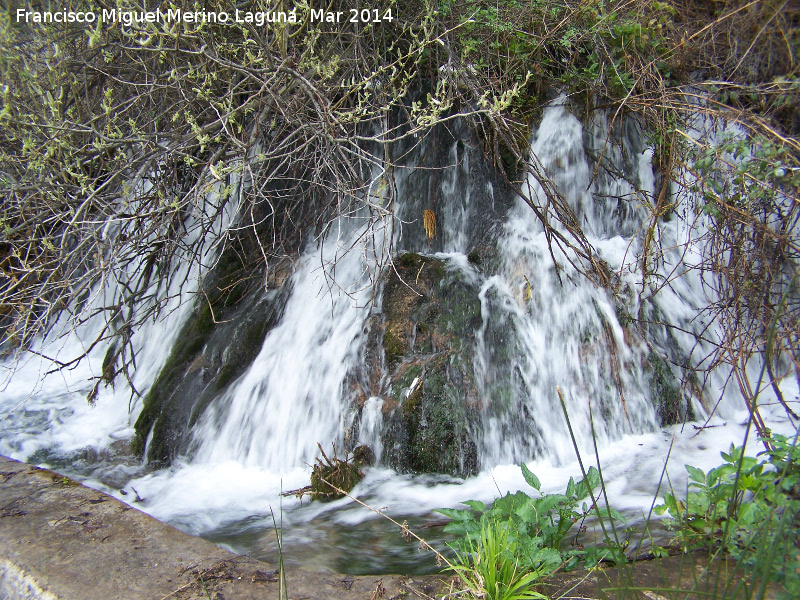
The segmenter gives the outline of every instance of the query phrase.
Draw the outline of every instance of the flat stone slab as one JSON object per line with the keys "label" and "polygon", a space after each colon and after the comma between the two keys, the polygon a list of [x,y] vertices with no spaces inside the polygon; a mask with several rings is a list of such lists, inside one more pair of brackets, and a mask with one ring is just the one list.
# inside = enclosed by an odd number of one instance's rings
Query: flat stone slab
{"label": "flat stone slab", "polygon": [[[188,535],[106,494],[89,488],[61,475],[4,457],[0,457],[0,600],[34,599],[55,600],[250,600],[279,599],[278,567],[243,556],[236,555],[205,540]],[[398,576],[353,577],[291,569],[286,574],[289,600],[388,600],[393,598],[424,597],[433,590],[430,578],[414,580]]]}

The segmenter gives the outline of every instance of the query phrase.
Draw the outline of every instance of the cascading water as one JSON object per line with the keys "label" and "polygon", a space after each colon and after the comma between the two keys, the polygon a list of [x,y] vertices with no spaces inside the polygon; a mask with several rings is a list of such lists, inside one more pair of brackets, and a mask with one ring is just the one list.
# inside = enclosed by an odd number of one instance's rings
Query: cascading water
{"label": "cascading water", "polygon": [[[462,326],[472,361],[465,368],[476,388],[475,415],[462,434],[476,445],[479,475],[463,480],[440,475],[404,476],[384,467],[396,448],[386,443],[399,411],[412,410],[415,390],[434,377],[425,369],[394,391],[387,370],[360,404],[353,400],[351,375],[362,368],[379,297],[372,298],[370,252],[387,252],[391,233],[378,231],[374,249],[351,250],[363,232],[357,221],[343,219],[323,241],[298,259],[280,321],[267,333],[256,359],[213,402],[197,422],[184,449],[169,468],[145,473],[133,466],[116,479],[84,471],[87,482],[125,499],[142,497],[138,507],[181,528],[260,558],[275,559],[272,512],[282,510],[286,562],[350,572],[420,571],[431,568],[378,517],[346,499],[325,504],[280,498],[281,491],[304,486],[319,443],[326,447],[350,435],[373,448],[381,461],[353,492],[369,504],[415,523],[432,519],[430,511],[471,498],[489,501],[499,493],[526,487],[515,463],[525,460],[543,481],[543,492],[558,490],[579,471],[556,389],[559,385],[580,448],[589,449],[595,432],[607,486],[616,507],[634,514],[650,507],[667,450],[671,446],[671,477],[680,482],[685,461],[706,468],[718,462],[718,450],[741,440],[742,405],[734,393],[727,393],[716,414],[730,418],[730,425],[696,433],[689,428],[661,429],[657,395],[677,376],[668,364],[688,358],[703,324],[696,318],[706,299],[700,275],[692,271],[655,293],[643,283],[639,266],[644,216],[634,187],[595,168],[585,149],[598,153],[608,137],[608,124],[599,117],[588,134],[564,105],[547,107],[532,143],[532,151],[572,207],[593,246],[616,278],[616,296],[586,280],[570,263],[570,256],[554,247],[557,272],[540,223],[521,198],[503,208],[500,189],[479,168],[480,153],[460,138],[442,150],[443,161],[452,167],[435,176],[416,177],[416,162],[397,169],[399,234],[391,241],[401,251],[421,252],[441,264],[441,273],[472,294],[477,314]],[[70,472],[70,458],[78,448],[103,447],[107,438],[130,438],[132,421],[123,390],[103,390],[93,410],[84,403],[85,392],[64,396],[54,378],[44,379],[29,398],[25,395],[42,375],[32,363],[17,371],[3,395],[2,453],[55,465]],[[698,224],[677,216],[659,226],[664,253],[655,268],[666,277],[688,265],[698,249],[687,243]],[[144,339],[158,339],[157,348],[146,344],[140,350],[152,364],[139,364],[137,387],[151,384],[184,317],[177,312]],[[638,141],[627,145],[628,156],[611,146],[603,159],[621,171],[633,171],[641,191],[655,194],[650,152]],[[642,332],[630,328],[626,314],[645,320],[654,313],[678,329],[653,326]],[[439,234],[428,241],[420,225],[422,209],[435,209]],[[450,370],[454,360],[436,339],[429,354]],[[704,415],[703,398],[674,397],[675,403]],[[470,252],[491,242],[496,249],[477,267]],[[416,268],[405,284],[418,287],[422,267]],[[723,387],[713,377],[708,384],[712,399]],[[99,355],[76,375],[76,381],[86,377]],[[424,141],[416,158],[437,150]],[[536,181],[529,180],[531,195],[543,194]],[[421,345],[420,328],[411,342]],[[101,439],[87,431],[103,431]]]}
{"label": "cascading water", "polygon": [[[602,446],[626,433],[654,430],[657,423],[640,364],[644,349],[641,341],[626,335],[617,318],[614,302],[606,290],[594,285],[574,269],[569,256],[555,247],[554,254],[560,270],[553,263],[543,226],[521,198],[511,211],[500,244],[502,264],[498,274],[487,279],[481,287],[482,326],[478,336],[478,360],[484,403],[492,403],[499,395],[497,381],[506,386],[513,381],[514,393],[507,409],[488,418],[482,454],[487,465],[517,462],[531,456],[546,456],[556,461],[572,455],[572,443],[555,387],[562,389],[574,432],[581,443],[591,439],[591,412],[598,441]],[[589,241],[615,271],[623,264],[623,254],[633,241],[620,236],[632,227],[626,218],[608,219],[608,208],[593,201],[593,196],[605,192],[590,182],[592,174],[584,151],[582,126],[562,105],[547,108],[531,149],[579,218]],[[514,335],[517,350],[511,356],[498,357],[497,336]],[[538,203],[545,197],[540,185],[532,178],[527,183],[531,195]]]}
{"label": "cascading water", "polygon": [[[196,446],[192,461],[200,463],[230,460],[249,466],[259,466],[277,472],[311,463],[318,454],[317,443],[341,442],[347,416],[343,389],[346,377],[359,361],[365,319],[369,315],[372,290],[363,254],[357,251],[342,252],[364,234],[363,227],[347,231],[348,223],[339,223],[344,230],[343,239],[329,238],[319,248],[311,248],[300,260],[291,282],[292,290],[281,323],[268,334],[261,351],[245,375],[216,402],[194,435]],[[319,267],[335,259],[335,272],[329,273]]]}
{"label": "cascading water", "polygon": [[377,464],[381,464],[381,460],[383,453],[383,447],[381,437],[381,432],[383,425],[383,416],[382,411],[384,400],[378,397],[370,397],[366,402],[362,411],[358,436],[359,443],[365,445],[373,450]]}
{"label": "cascading water", "polygon": [[[35,342],[31,352],[18,361],[0,363],[4,376],[0,406],[0,453],[15,458],[67,470],[81,478],[92,477],[111,486],[121,486],[142,469],[138,462],[127,456],[134,423],[141,404],[132,388],[146,394],[166,360],[192,305],[184,299],[196,293],[200,277],[201,263],[213,260],[215,252],[208,242],[201,242],[199,250],[202,261],[191,261],[178,254],[167,268],[174,270],[169,287],[156,279],[150,286],[148,304],[137,308],[144,311],[155,302],[163,303],[159,316],[143,320],[130,341],[136,359],[135,369],[130,369],[131,381],[119,375],[113,385],[94,385],[103,374],[103,365],[108,346],[104,344],[88,345],[99,337],[106,326],[104,308],[120,302],[119,295],[124,286],[129,286],[144,262],[131,264],[95,289],[89,298],[76,307],[80,315],[89,315],[76,327],[65,313],[44,339]],[[218,234],[226,229],[234,217],[236,206],[231,204],[219,212],[215,205],[218,189],[210,189],[209,206],[214,216],[207,225]],[[187,246],[197,243],[201,230],[201,219],[191,215],[185,224]],[[117,228],[112,225],[103,228],[101,234],[111,244],[116,243]],[[63,363],[68,363],[84,354],[85,358],[69,368],[57,369],[48,355]],[[107,457],[119,454],[119,448],[124,448],[123,457],[98,460],[98,455]],[[87,402],[87,397],[94,387],[96,395],[92,403]]]}

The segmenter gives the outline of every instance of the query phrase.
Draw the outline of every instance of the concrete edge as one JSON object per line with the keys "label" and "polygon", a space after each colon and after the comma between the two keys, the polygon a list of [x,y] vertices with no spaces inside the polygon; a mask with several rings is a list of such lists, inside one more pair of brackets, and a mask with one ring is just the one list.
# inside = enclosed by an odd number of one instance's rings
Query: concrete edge
{"label": "concrete edge", "polygon": [[[279,578],[276,566],[234,554],[207,541],[184,533],[110,496],[46,469],[39,468],[5,457],[0,457],[0,600],[35,599],[42,600],[249,600],[279,598]],[[375,576],[353,577],[291,568],[286,574],[290,600],[389,600],[410,597],[430,597],[445,588],[447,577],[410,578],[399,576]]]}

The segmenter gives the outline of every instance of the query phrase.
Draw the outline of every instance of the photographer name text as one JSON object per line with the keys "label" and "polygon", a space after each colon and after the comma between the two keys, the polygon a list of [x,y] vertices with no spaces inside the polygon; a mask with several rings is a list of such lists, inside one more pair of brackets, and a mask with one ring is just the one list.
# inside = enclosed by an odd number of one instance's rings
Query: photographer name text
{"label": "photographer name text", "polygon": [[[100,11],[32,11],[19,8],[16,13],[16,22],[21,23],[91,24],[98,23],[119,23],[129,27],[149,23],[168,23],[172,22],[224,24],[253,24],[260,27],[271,24],[296,24],[302,21],[296,10],[284,11],[267,11],[257,12],[236,10],[232,13],[224,11],[188,11],[180,9],[172,9],[162,10],[160,8],[152,11],[121,11],[117,9],[104,9]],[[311,23],[374,23],[393,22],[392,8],[384,10],[372,8],[341,11],[330,11],[322,9],[310,9],[307,16]]]}

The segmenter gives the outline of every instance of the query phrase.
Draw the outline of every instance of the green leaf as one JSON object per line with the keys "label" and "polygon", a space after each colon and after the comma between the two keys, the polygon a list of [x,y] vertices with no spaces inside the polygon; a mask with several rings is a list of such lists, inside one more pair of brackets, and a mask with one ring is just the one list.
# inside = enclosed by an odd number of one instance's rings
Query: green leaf
{"label": "green leaf", "polygon": [[538,500],[534,500],[535,505],[539,515],[539,519],[549,517],[551,510],[563,501],[567,499],[563,496],[554,494],[552,495],[547,495]]}
{"label": "green leaf", "polygon": [[588,481],[589,486],[591,490],[595,489],[600,483],[600,474],[597,468],[593,466],[590,467],[586,477]]}
{"label": "green leaf", "polygon": [[517,508],[525,504],[531,500],[531,498],[521,491],[514,494],[507,494],[500,498],[496,499],[492,506],[491,511],[492,515],[496,517],[505,517],[515,512]]}
{"label": "green leaf", "polygon": [[689,465],[685,465],[691,479],[697,483],[705,485],[706,481],[706,476],[704,472],[700,469]]}
{"label": "green leaf", "polygon": [[436,509],[432,512],[437,512],[444,515],[449,517],[457,521],[475,521],[475,516],[471,511],[465,510],[456,509],[440,508],[441,509]]}
{"label": "green leaf", "polygon": [[528,502],[516,508],[514,512],[524,523],[537,523],[540,518],[540,511],[538,506],[538,502],[536,499],[530,498]]}
{"label": "green leaf", "polygon": [[474,500],[468,500],[461,503],[468,506],[472,509],[478,512],[482,513],[486,511],[486,507],[484,503],[480,501]]}
{"label": "green leaf", "polygon": [[533,472],[531,472],[527,466],[523,462],[520,466],[526,483],[538,491],[540,491],[541,485],[540,481]]}

